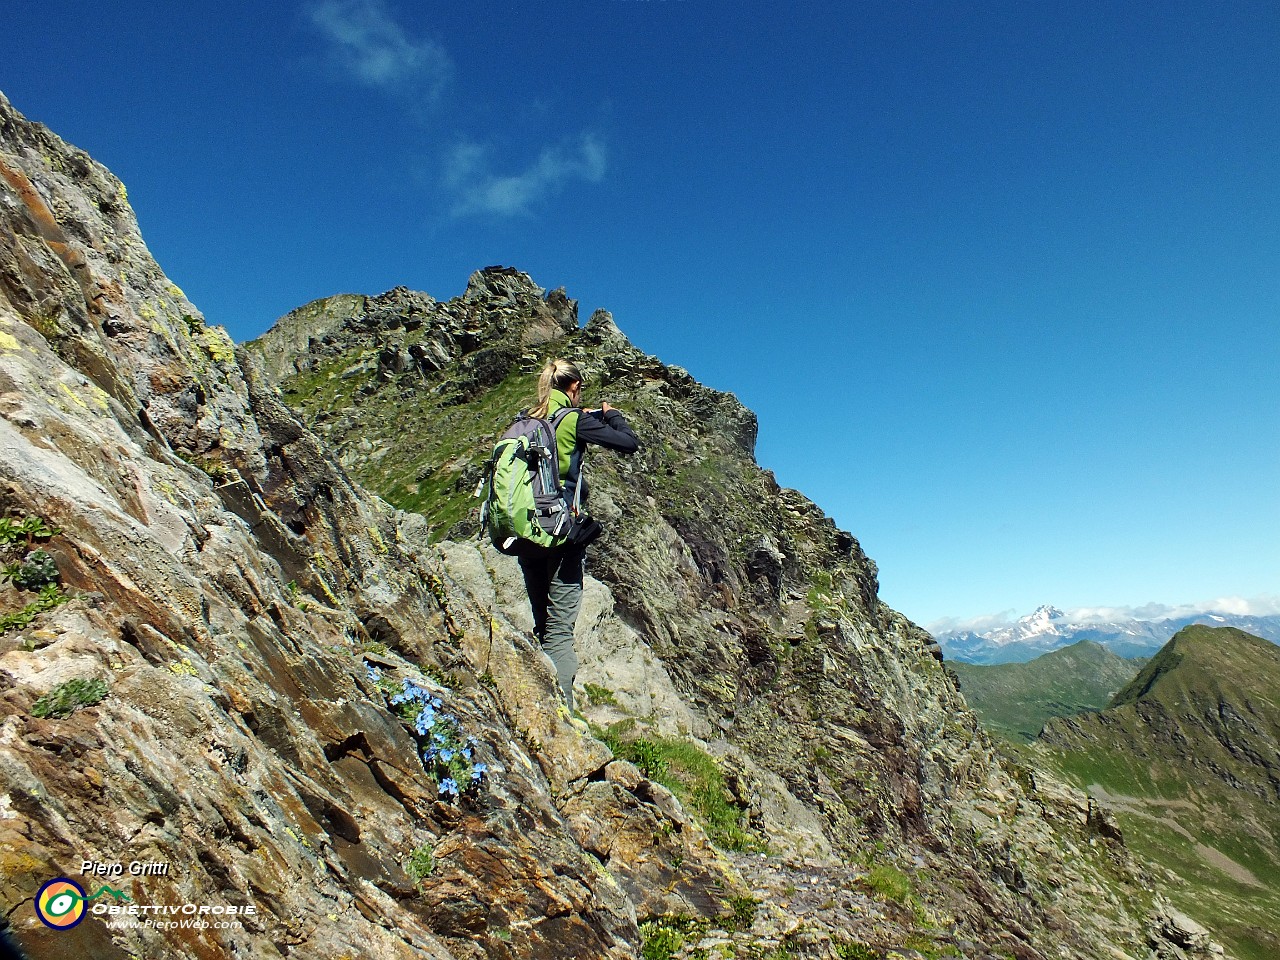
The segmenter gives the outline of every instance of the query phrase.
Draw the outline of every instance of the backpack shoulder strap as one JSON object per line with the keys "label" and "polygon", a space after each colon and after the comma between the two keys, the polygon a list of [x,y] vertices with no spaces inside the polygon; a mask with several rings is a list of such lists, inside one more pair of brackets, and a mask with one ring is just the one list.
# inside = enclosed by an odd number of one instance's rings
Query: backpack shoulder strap
{"label": "backpack shoulder strap", "polygon": [[[580,416],[582,412],[581,408],[575,407],[562,407],[548,421],[552,431],[554,443],[558,450],[560,441],[559,432],[560,426],[573,414]],[[577,418],[574,421],[574,440],[576,446],[577,436]]]}
{"label": "backpack shoulder strap", "polygon": [[558,429],[559,425],[569,414],[573,413],[582,414],[581,408],[565,406],[561,408],[551,417],[550,422],[553,429]]}
{"label": "backpack shoulder strap", "polygon": [[[572,515],[577,516],[580,510],[582,487],[582,475],[584,467],[585,455],[585,449],[577,459],[577,481],[574,485],[574,493],[571,505]],[[557,449],[559,445],[559,438],[558,431],[560,424],[564,422],[570,414],[577,414],[579,418],[583,412],[582,408],[574,407],[564,407],[557,411],[551,420],[552,431],[556,436]],[[574,439],[576,448],[577,442],[576,429],[578,421],[574,421],[575,434]],[[573,463],[571,451],[570,463]]]}

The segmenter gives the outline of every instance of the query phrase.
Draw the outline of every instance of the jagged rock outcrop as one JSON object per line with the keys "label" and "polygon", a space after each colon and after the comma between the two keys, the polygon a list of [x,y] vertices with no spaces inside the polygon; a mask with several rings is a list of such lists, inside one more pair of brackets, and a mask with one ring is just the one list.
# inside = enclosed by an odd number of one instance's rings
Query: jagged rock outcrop
{"label": "jagged rock outcrop", "polygon": [[[0,101],[0,513],[42,519],[63,602],[0,634],[0,905],[16,940],[38,957],[637,957],[644,932],[747,957],[774,948],[821,959],[922,946],[972,957],[1139,956],[1146,948],[1120,845],[1091,833],[1085,798],[997,758],[939,664],[930,637],[878,600],[875,564],[813,504],[754,464],[755,418],[739,402],[636,350],[603,311],[579,329],[575,302],[506,267],[477,271],[463,296],[444,303],[409,290],[320,301],[290,315],[249,355],[204,319],[150,259],[117,179]],[[507,559],[465,540],[478,457],[530,389],[532,374],[549,351],[578,356],[596,394],[626,409],[647,447],[632,460],[592,459],[593,507],[611,531],[594,558],[580,634],[584,699],[603,739],[584,734],[558,707],[552,670],[530,641],[518,582]],[[42,925],[33,902],[48,879],[92,880],[85,863],[163,863],[165,874],[114,877],[113,906],[224,906],[246,911],[224,926],[166,928],[93,913],[69,931]],[[407,678],[440,703],[431,720],[468,737],[483,783],[455,798],[388,696]],[[821,877],[834,902],[756,902],[807,876]],[[641,745],[702,768],[702,779],[659,784],[661,765]],[[7,614],[31,594],[12,583],[0,597]],[[416,417],[430,430],[389,429]]]}
{"label": "jagged rock outcrop", "polygon": [[1165,903],[1159,903],[1149,932],[1149,942],[1156,960],[1211,960],[1225,956],[1223,948],[1213,940],[1208,931],[1196,921]]}

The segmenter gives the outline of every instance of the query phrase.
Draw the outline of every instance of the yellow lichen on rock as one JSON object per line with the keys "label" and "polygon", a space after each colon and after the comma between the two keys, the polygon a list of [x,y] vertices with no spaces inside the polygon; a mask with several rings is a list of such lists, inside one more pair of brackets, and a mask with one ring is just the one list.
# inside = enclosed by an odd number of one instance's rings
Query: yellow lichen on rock
{"label": "yellow lichen on rock", "polygon": [[64,382],[59,381],[58,386],[61,392],[74,403],[84,409],[88,409],[88,405],[83,398],[78,395],[75,391]]}
{"label": "yellow lichen on rock", "polygon": [[218,363],[233,364],[235,360],[234,342],[222,327],[205,327],[201,334],[201,338],[205,349],[213,360]]}
{"label": "yellow lichen on rock", "polygon": [[175,506],[183,506],[183,502],[180,498],[178,489],[171,482],[157,477],[152,479],[152,488],[162,496],[166,501]]}
{"label": "yellow lichen on rock", "polygon": [[110,398],[106,391],[96,384],[90,383],[88,385],[89,396],[93,403],[101,412],[105,413],[110,411]]}

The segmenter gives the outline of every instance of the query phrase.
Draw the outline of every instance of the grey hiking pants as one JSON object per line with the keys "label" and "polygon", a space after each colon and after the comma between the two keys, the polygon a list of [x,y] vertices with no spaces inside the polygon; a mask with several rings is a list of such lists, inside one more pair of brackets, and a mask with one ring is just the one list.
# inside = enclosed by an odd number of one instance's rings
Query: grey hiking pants
{"label": "grey hiking pants", "polygon": [[574,707],[573,686],[577,668],[577,658],[574,643],[574,630],[581,606],[584,570],[585,547],[567,545],[540,555],[519,559],[535,623],[534,632],[543,650],[552,659],[568,708],[572,711]]}

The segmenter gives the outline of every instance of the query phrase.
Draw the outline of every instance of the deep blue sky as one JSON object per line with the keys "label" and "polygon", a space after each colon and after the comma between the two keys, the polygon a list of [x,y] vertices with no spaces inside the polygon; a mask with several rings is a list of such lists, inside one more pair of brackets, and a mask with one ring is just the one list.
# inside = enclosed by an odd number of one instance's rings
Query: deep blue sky
{"label": "deep blue sky", "polygon": [[478,266],[510,264],[580,300],[583,317],[604,306],[638,346],[739,397],[760,415],[759,462],[824,507],[880,563],[883,598],[922,624],[1055,603],[1062,607],[1186,604],[1236,596],[1280,605],[1280,11],[1275,2],[814,3],[624,0],[437,3],[378,0],[191,5],[41,1],[8,10],[0,37],[0,86],[17,108],[89,152],[124,180],[153,254],[211,321],[248,340],[298,304],[337,292],[377,293],[400,283],[448,299]]}

